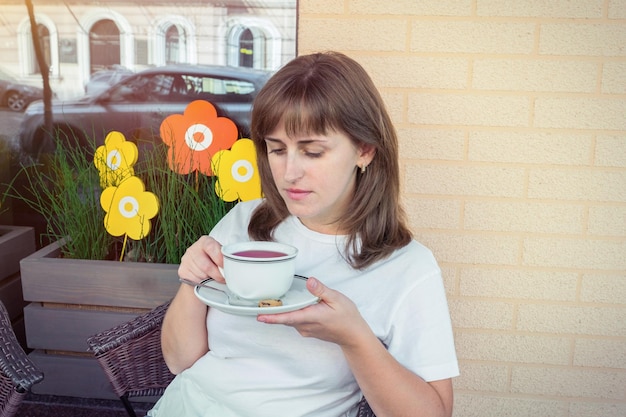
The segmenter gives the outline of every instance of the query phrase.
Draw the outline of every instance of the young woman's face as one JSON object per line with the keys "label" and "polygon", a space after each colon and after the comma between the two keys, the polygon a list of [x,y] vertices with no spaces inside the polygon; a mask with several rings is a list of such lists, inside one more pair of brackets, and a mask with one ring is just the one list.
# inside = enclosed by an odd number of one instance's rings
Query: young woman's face
{"label": "young woman's face", "polygon": [[335,223],[344,213],[354,193],[357,166],[370,163],[371,159],[368,153],[358,147],[344,134],[332,130],[326,135],[305,135],[294,137],[288,137],[283,127],[281,125],[265,138],[269,164],[275,184],[290,213],[298,217],[304,225],[310,229],[322,233],[333,234],[342,233]]}

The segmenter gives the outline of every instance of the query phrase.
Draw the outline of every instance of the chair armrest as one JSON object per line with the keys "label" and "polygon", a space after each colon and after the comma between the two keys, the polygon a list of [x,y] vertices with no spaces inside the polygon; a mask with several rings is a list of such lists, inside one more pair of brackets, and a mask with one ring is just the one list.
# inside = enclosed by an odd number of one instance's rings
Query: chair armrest
{"label": "chair armrest", "polygon": [[89,346],[89,350],[93,352],[96,357],[100,356],[129,342],[143,337],[156,329],[160,329],[165,313],[170,304],[167,303],[157,307],[150,311],[139,316],[132,320],[91,336],[86,340]]}
{"label": "chair armrest", "polygon": [[365,398],[364,396],[359,403],[357,417],[376,417]]}
{"label": "chair armrest", "polygon": [[107,376],[117,396],[151,396],[160,394],[174,377],[169,371],[162,356],[160,338],[162,320],[170,303],[166,303],[127,322],[89,337],[87,341],[89,348],[94,354]]}
{"label": "chair armrest", "polygon": [[27,392],[35,384],[43,380],[44,376],[42,371],[37,368],[37,367],[26,354],[15,336],[11,323],[9,315],[4,305],[0,301],[0,371],[11,380],[15,388],[19,392]]}

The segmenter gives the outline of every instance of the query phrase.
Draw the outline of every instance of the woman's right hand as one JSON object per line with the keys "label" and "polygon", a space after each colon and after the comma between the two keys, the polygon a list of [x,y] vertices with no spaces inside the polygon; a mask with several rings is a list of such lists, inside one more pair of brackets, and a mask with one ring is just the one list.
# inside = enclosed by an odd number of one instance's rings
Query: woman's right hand
{"label": "woman's right hand", "polygon": [[204,235],[187,249],[181,260],[178,272],[179,277],[194,281],[198,283],[207,278],[212,278],[219,282],[224,283],[225,281],[219,269],[223,264],[223,256],[221,252],[221,244],[211,237]]}
{"label": "woman's right hand", "polygon": [[[208,307],[195,296],[193,287],[186,284],[181,284],[177,293],[170,305],[163,321],[161,337],[162,352],[167,365],[172,373],[177,374],[188,368],[209,350],[206,322]],[[221,252],[221,244],[209,236],[203,236],[188,248],[182,258],[178,271],[179,277],[198,282],[210,277],[220,282],[225,282],[218,266],[223,265],[223,258]]]}

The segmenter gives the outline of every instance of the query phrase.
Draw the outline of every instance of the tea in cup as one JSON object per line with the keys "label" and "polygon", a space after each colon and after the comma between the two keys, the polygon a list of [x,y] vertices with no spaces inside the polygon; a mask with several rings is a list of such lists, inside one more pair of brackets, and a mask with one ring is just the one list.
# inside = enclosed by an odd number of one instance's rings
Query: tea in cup
{"label": "tea in cup", "polygon": [[294,278],[295,270],[295,260],[298,250],[293,246],[276,242],[260,241],[250,241],[231,244],[223,246],[221,250],[224,258],[224,266],[222,272],[225,278],[227,288],[236,296],[248,300],[279,299],[290,289]]}

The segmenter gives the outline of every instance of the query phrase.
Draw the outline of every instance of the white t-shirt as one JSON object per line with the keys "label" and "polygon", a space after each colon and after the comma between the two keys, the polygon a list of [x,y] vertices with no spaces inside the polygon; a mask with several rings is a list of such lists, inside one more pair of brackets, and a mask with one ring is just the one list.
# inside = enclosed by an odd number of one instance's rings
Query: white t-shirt
{"label": "white t-shirt", "polygon": [[[354,416],[361,393],[339,347],[332,343],[302,336],[294,329],[288,326],[259,323],[254,316],[236,316],[210,308],[207,320],[210,350],[191,367],[176,377],[148,416],[259,417],[325,417]],[[343,258],[344,237],[317,233],[307,228],[293,215],[279,225],[274,234],[275,240],[298,247],[296,274],[317,278],[327,286],[342,293],[351,299],[376,335],[399,362],[428,382],[453,377],[459,373],[447,303],[440,270],[430,251],[415,241],[385,259],[362,271],[352,269]],[[248,240],[247,227],[252,212],[261,201],[240,203],[229,212],[210,234],[222,244]]]}

